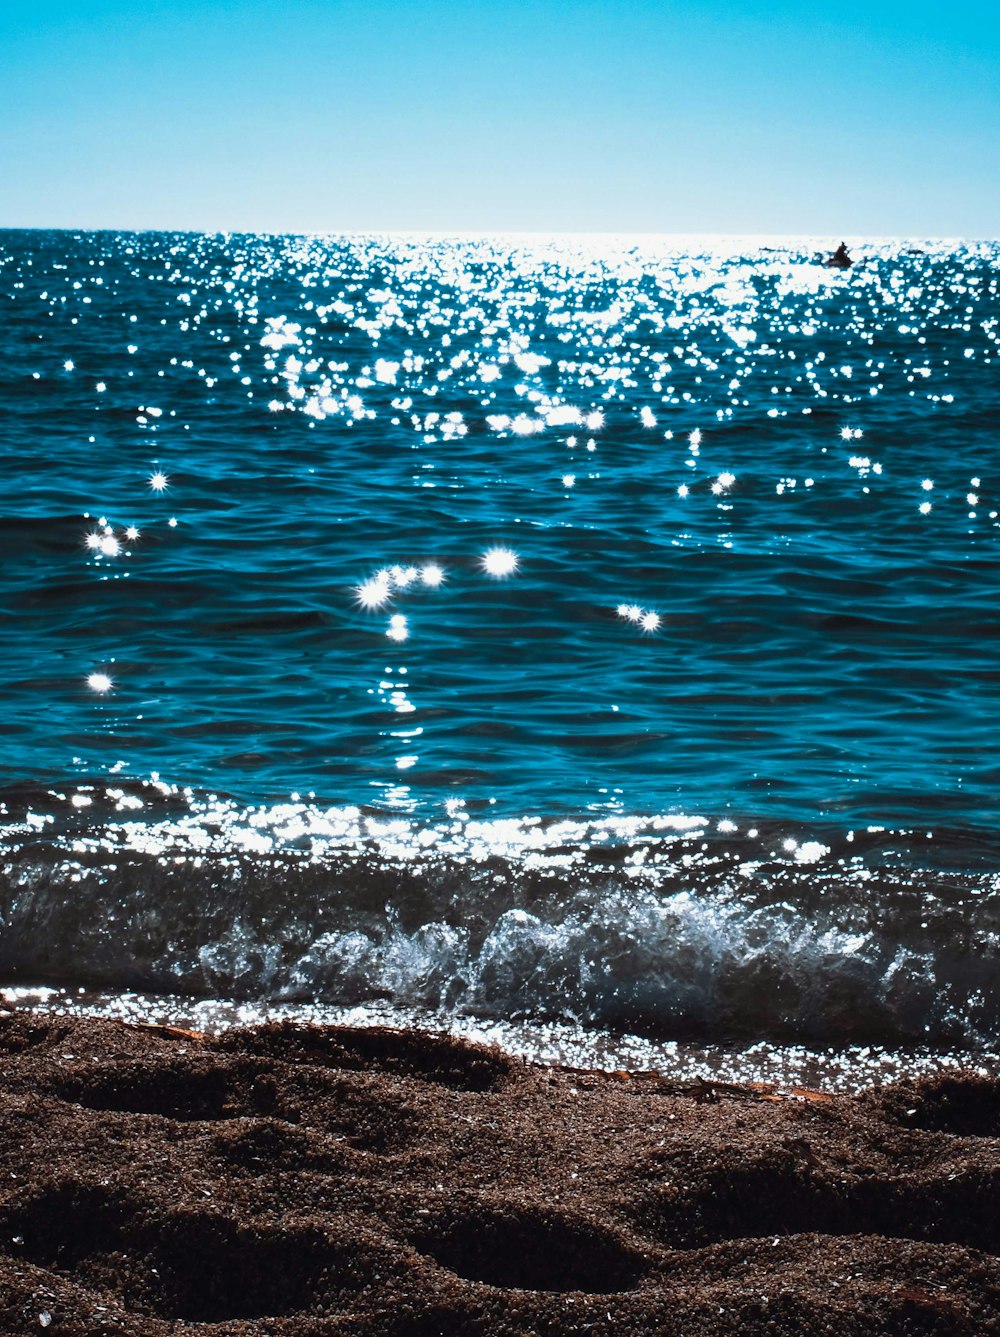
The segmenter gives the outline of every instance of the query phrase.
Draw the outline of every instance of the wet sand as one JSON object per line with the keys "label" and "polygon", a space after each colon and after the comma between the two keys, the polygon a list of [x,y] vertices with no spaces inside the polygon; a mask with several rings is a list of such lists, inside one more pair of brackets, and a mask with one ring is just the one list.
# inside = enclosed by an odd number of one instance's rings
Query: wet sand
{"label": "wet sand", "polygon": [[207,1337],[423,1337],[598,1334],[989,1334],[1000,1329],[1000,1083],[990,1077],[947,1075],[850,1097],[664,1082],[653,1076],[587,1073],[533,1067],[493,1050],[414,1032],[273,1026],[206,1036],[179,1030],[20,1012],[0,1015],[0,1330],[4,1334],[203,1334]]}

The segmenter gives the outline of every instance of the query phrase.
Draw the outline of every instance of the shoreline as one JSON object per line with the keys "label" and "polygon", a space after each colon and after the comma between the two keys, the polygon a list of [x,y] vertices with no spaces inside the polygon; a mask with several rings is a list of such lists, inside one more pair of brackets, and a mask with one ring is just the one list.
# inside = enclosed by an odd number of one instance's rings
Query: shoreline
{"label": "shoreline", "polygon": [[574,1025],[568,1022],[523,1019],[518,1021],[401,1006],[385,1001],[338,1005],[301,1001],[247,1001],[219,998],[47,986],[0,986],[0,1011],[5,1005],[57,1016],[104,1018],[134,1024],[163,1024],[215,1034],[237,1027],[279,1023],[411,1030],[498,1047],[514,1057],[552,1067],[604,1071],[659,1072],[663,1078],[688,1083],[696,1080],[770,1084],[781,1088],[811,1087],[842,1094],[855,1094],[878,1084],[961,1071],[1000,1077],[1000,1054],[997,1050],[887,1045],[861,1041],[824,1044],[797,1038],[721,1039],[702,1038],[658,1039],[653,1036]]}
{"label": "shoreline", "polygon": [[250,1337],[382,1336],[674,1333],[982,1333],[1000,1328],[1000,1230],[994,1207],[1000,1175],[1000,1079],[969,1073],[947,1073],[854,1095],[789,1091],[537,1066],[502,1051],[415,1030],[267,1025],[206,1035],[179,1027],[145,1026],[20,1009],[0,1017],[0,1333],[23,1334],[44,1327],[74,1337],[125,1332]]}

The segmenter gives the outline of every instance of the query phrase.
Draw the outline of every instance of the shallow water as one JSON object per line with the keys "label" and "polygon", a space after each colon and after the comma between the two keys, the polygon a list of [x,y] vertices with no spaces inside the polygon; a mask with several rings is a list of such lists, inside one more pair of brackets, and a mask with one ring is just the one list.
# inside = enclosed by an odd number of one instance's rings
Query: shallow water
{"label": "shallow water", "polygon": [[1000,1044],[997,955],[996,637],[998,244],[859,244],[847,274],[816,264],[817,243],[520,238],[283,237],[11,232],[0,234],[0,417],[5,467],[0,584],[6,671],[0,684],[0,979],[10,982],[337,1007],[370,1006],[492,1025],[559,1023],[581,1043],[633,1031],[653,1042],[904,1046],[986,1053]]}

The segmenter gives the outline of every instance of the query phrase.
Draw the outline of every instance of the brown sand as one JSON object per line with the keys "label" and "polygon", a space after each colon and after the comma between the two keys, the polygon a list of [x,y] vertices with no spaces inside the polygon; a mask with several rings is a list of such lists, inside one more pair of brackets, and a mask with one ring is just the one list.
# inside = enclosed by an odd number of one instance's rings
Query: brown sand
{"label": "brown sand", "polygon": [[277,1026],[210,1036],[22,1013],[0,1018],[0,1331],[5,1334],[212,1334],[216,1337],[316,1337],[337,1334],[407,1337],[512,1334],[900,1334],[1000,1332],[1000,1083],[951,1075],[852,1098],[767,1097],[751,1089],[679,1089],[655,1079],[544,1070],[468,1044],[414,1033]]}

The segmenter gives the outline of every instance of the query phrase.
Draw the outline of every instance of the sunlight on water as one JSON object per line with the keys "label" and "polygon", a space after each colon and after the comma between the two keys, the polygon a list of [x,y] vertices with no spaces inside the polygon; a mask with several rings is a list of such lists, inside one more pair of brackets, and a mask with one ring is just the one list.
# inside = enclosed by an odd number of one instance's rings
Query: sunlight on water
{"label": "sunlight on water", "polygon": [[351,1006],[272,1002],[240,1003],[225,999],[61,989],[40,986],[1,989],[0,997],[15,1008],[26,1007],[65,1016],[104,1016],[132,1024],[168,1024],[215,1034],[229,1027],[283,1022],[360,1027],[382,1026],[415,1028],[459,1036],[479,1044],[496,1045],[533,1063],[617,1072],[657,1073],[667,1080],[771,1084],[788,1092],[796,1088],[853,1093],[897,1080],[957,1071],[995,1075],[1000,1072],[1000,1053],[969,1055],[959,1051],[932,1050],[924,1047],[899,1049],[872,1044],[817,1047],[767,1043],[714,1045],[689,1041],[657,1041],[641,1035],[584,1030],[562,1022],[486,1020],[377,1002]]}
{"label": "sunlight on water", "polygon": [[492,548],[483,554],[481,561],[483,568],[488,574],[500,578],[514,573],[519,568],[519,559],[516,554],[505,548]]}
{"label": "sunlight on water", "polygon": [[[724,1035],[834,1043],[973,1045],[986,1052],[1000,1029],[994,970],[993,918],[998,876],[949,870],[949,852],[928,850],[919,868],[902,856],[920,833],[900,831],[790,832],[690,814],[551,820],[473,814],[462,799],[450,800],[436,821],[358,807],[325,808],[299,799],[260,808],[197,795],[155,779],[142,786],[109,783],[13,795],[0,808],[8,862],[0,908],[6,928],[0,944],[0,967],[24,979],[87,966],[95,983],[121,982],[153,991],[343,1006],[377,999],[475,1018],[546,1017],[590,1029],[639,1029],[653,1036]],[[394,711],[410,719],[414,707],[405,690],[387,679]],[[418,726],[391,730],[398,747],[421,736]],[[419,755],[401,750],[394,765],[408,774]],[[877,877],[881,896],[867,894]]]}
{"label": "sunlight on water", "polygon": [[571,1032],[799,1036],[847,1044],[866,1030],[904,1044],[996,1044],[996,733],[997,347],[1000,342],[996,243],[856,243],[851,271],[827,269],[818,243],[793,239],[350,236],[291,237],[0,233],[1,369],[19,485],[6,497],[0,815],[6,850],[0,883],[0,957],[7,975],[306,1005],[413,1007],[487,1026],[540,1017]]}

